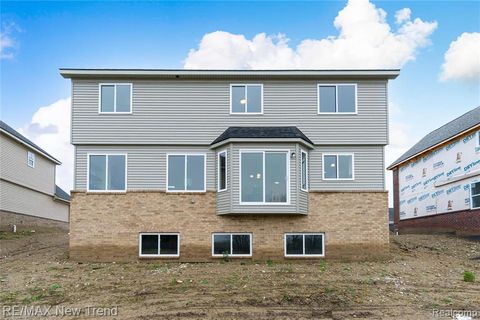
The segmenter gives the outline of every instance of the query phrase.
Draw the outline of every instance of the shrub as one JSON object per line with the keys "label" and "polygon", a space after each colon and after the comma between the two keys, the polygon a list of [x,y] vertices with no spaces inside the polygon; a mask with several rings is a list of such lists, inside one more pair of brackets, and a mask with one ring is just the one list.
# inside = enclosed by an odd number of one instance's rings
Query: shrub
{"label": "shrub", "polygon": [[266,262],[269,267],[272,267],[273,265],[273,261],[271,260],[267,260]]}
{"label": "shrub", "polygon": [[475,282],[475,273],[471,271],[464,271],[463,276],[464,281],[467,282]]}

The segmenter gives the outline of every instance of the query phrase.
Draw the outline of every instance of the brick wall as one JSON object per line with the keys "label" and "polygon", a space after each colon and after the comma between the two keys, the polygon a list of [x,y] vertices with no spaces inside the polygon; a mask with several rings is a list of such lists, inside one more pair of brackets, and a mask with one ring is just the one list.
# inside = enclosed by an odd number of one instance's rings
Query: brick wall
{"label": "brick wall", "polygon": [[216,192],[196,194],[177,194],[161,192],[136,191],[123,194],[96,194],[80,192],[72,192],[70,220],[70,257],[75,260],[96,261],[122,261],[138,259],[138,232],[180,232],[181,242],[180,261],[211,261],[211,232],[253,232],[253,259],[283,259],[284,242],[283,237],[285,232],[325,232],[327,258],[362,258],[369,255],[380,256],[388,250],[389,233],[388,235],[387,192],[352,192],[310,193],[309,215],[216,215]]}
{"label": "brick wall", "polygon": [[34,229],[37,227],[60,228],[68,230],[68,222],[57,221],[55,220],[44,218],[21,214],[0,210],[0,231],[11,231],[14,225],[16,225],[18,231]]}

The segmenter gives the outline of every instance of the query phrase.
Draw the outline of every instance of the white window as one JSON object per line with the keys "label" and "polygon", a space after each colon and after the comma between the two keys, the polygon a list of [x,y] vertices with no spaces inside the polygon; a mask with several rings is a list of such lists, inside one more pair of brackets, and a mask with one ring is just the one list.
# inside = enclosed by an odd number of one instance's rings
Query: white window
{"label": "white window", "polygon": [[88,191],[126,191],[127,162],[127,158],[125,154],[88,154]]}
{"label": "white window", "polygon": [[249,151],[241,150],[240,153],[240,204],[288,204],[289,200],[289,151],[276,151],[272,150],[268,151],[250,150]]}
{"label": "white window", "polygon": [[476,182],[471,184],[471,201],[470,201],[472,210],[473,209],[476,209],[480,208],[480,182]]}
{"label": "white window", "polygon": [[223,191],[227,189],[227,151],[225,150],[218,153],[218,159],[217,163],[218,169],[218,191]]}
{"label": "white window", "polygon": [[35,166],[35,154],[32,152],[28,151],[27,154],[27,165],[30,167],[34,168]]}
{"label": "white window", "polygon": [[230,89],[230,114],[263,114],[263,84],[231,84]]}
{"label": "white window", "polygon": [[354,180],[354,154],[323,154],[323,180]]}
{"label": "white window", "polygon": [[132,107],[132,83],[103,83],[99,85],[99,113],[131,113]]}
{"label": "white window", "polygon": [[301,160],[300,158],[301,164],[301,189],[305,191],[309,190],[308,189],[308,155],[306,151],[301,150]]}
{"label": "white window", "polygon": [[324,250],[325,246],[324,241],[324,233],[288,233],[284,237],[284,251],[285,257],[322,257],[325,255]]}
{"label": "white window", "polygon": [[251,233],[212,233],[212,256],[217,257],[229,256],[248,257],[252,256],[252,237]]}
{"label": "white window", "polygon": [[357,84],[318,84],[318,114],[330,113],[357,114]]}
{"label": "white window", "polygon": [[177,233],[140,233],[139,238],[139,257],[179,257],[180,251],[180,235]]}
{"label": "white window", "polygon": [[206,181],[205,172],[206,171],[205,154],[167,154],[167,192],[180,192],[184,191],[201,192],[205,192],[206,190],[205,179]]}

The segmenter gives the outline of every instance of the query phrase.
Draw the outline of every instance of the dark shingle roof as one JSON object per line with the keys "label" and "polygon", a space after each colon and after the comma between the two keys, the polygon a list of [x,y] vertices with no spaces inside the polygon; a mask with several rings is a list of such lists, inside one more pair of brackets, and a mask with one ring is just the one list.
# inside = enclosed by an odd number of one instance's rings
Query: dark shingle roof
{"label": "dark shingle roof", "polygon": [[472,110],[453,120],[428,134],[422,139],[388,167],[388,169],[391,169],[400,163],[446,140],[480,124],[480,106]]}
{"label": "dark shingle roof", "polygon": [[67,201],[70,201],[70,195],[62,189],[59,186],[55,185],[55,196],[60,199]]}
{"label": "dark shingle roof", "polygon": [[290,139],[294,138],[301,139],[312,145],[314,144],[311,140],[300,131],[297,127],[293,126],[287,126],[285,127],[230,127],[227,129],[218,137],[210,144],[213,145],[228,139],[233,138],[247,138],[253,139],[257,138],[272,139]]}
{"label": "dark shingle roof", "polygon": [[0,129],[4,130],[4,131],[18,139],[32,148],[37,150],[38,152],[42,153],[47,157],[51,158],[51,160],[60,164],[61,162],[49,154],[44,150],[34,143],[22,135],[4,122],[0,120]]}

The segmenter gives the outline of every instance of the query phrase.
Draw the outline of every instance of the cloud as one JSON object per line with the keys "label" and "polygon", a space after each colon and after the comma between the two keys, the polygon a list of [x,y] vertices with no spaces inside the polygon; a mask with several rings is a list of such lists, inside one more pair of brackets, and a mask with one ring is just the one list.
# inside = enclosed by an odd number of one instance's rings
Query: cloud
{"label": "cloud", "polygon": [[8,24],[3,24],[0,33],[0,59],[10,59],[14,57],[14,51],[17,47],[17,42],[14,40],[13,35],[16,32],[20,31],[17,25],[13,23],[6,23]]}
{"label": "cloud", "polygon": [[418,18],[410,20],[411,10],[406,8],[397,13],[397,29],[393,31],[386,21],[386,13],[383,9],[378,8],[367,0],[350,0],[347,4],[338,14],[334,21],[334,25],[339,34],[321,39],[304,39],[294,48],[289,45],[289,41],[285,34],[269,35],[260,32],[251,39],[247,39],[244,35],[220,31],[205,34],[201,40],[198,49],[191,49],[184,62],[184,68],[191,69],[278,69],[339,68],[399,68],[409,61],[414,60],[419,48],[426,46],[430,43],[429,37],[437,27],[437,22],[425,22]]}
{"label": "cloud", "polygon": [[73,189],[73,167],[74,149],[70,142],[70,125],[71,99],[67,98],[58,100],[52,104],[38,109],[34,114],[29,124],[17,130],[22,134],[37,144],[43,149],[53,156],[61,161],[62,165],[57,167],[56,174],[56,183],[61,187],[68,192]]}
{"label": "cloud", "polygon": [[478,83],[480,82],[480,33],[476,32],[477,33],[462,33],[455,41],[451,42],[450,46],[444,56],[444,62],[442,66],[442,72],[439,78],[444,81],[449,80],[472,81]]}

